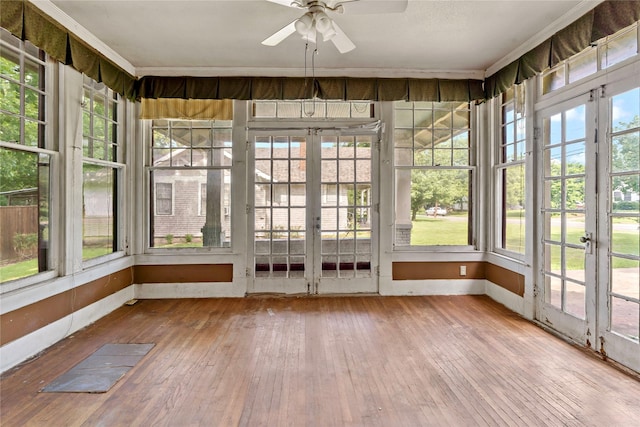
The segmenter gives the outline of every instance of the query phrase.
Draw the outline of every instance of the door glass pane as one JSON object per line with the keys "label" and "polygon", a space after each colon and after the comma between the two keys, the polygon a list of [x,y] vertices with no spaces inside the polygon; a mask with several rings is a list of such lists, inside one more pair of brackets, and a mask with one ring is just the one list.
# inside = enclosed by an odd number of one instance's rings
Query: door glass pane
{"label": "door glass pane", "polygon": [[640,299],[640,261],[621,258],[622,257],[613,257],[612,260],[611,283],[611,292],[617,295],[635,299]]}
{"label": "door glass pane", "polygon": [[545,276],[545,293],[544,291],[545,298],[545,302],[549,304],[558,308],[561,308],[562,282],[562,280],[556,277],[550,276]]}
{"label": "door glass pane", "polygon": [[572,315],[581,319],[585,319],[585,288],[584,284],[580,284],[569,281],[567,281],[565,285],[565,306],[564,311]]}
{"label": "door glass pane", "polygon": [[[255,273],[256,277],[303,277],[305,268],[306,209],[302,206],[306,206],[306,161],[303,157],[304,140],[285,136],[257,137],[254,145],[256,158],[254,180],[254,232]],[[300,156],[296,159],[289,158],[290,156]]]}
{"label": "door glass pane", "polygon": [[609,232],[610,251],[609,255],[610,283],[608,301],[610,320],[609,330],[637,342],[640,328],[640,176],[640,87],[611,97],[610,105],[611,129],[609,185],[611,189],[608,215],[610,227]]}
{"label": "door glass pane", "polygon": [[585,250],[582,248],[577,248],[565,247],[565,277],[578,281],[584,282],[585,278]]}
{"label": "door glass pane", "polygon": [[625,300],[620,298],[612,297],[611,300],[611,330],[637,342],[639,340],[640,332],[640,310],[638,302]]}
{"label": "door glass pane", "polygon": [[543,261],[545,274],[545,302],[575,317],[584,319],[586,308],[585,304],[586,284],[590,282],[585,279],[586,268],[585,245],[580,240],[585,234],[586,221],[585,208],[586,184],[586,105],[582,104],[547,118],[543,119],[543,135],[545,146],[543,153],[544,187],[543,196],[543,235],[545,240]]}
{"label": "door glass pane", "polygon": [[[321,251],[322,277],[346,278],[351,277],[370,277],[371,233],[371,144],[371,137],[337,137],[321,136],[321,163],[323,167],[321,175]],[[357,263],[360,258],[363,262]]]}

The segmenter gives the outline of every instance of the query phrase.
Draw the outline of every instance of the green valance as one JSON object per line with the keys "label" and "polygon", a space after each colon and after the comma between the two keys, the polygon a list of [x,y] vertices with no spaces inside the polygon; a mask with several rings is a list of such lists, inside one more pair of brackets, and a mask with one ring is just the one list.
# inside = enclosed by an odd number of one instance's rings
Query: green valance
{"label": "green valance", "polygon": [[136,78],[125,71],[79,38],[28,1],[22,0],[2,0],[0,14],[0,26],[22,40],[27,40],[47,53],[50,57],[83,73],[95,80],[104,83],[114,91],[130,99],[135,99],[135,86]]}
{"label": "green valance", "polygon": [[325,77],[312,79],[275,77],[171,77],[147,76],[138,80],[26,0],[1,0],[0,26],[23,40],[27,40],[42,49],[51,57],[84,73],[98,82],[103,82],[112,89],[131,100],[144,98],[223,99],[303,99],[312,96],[324,99],[391,101],[397,100],[420,101],[476,101],[497,96],[508,89],[583,50],[592,43],[640,20],[640,1],[606,0],[574,22],[516,60],[482,81],[471,79],[356,78],[344,77]]}
{"label": "green valance", "polygon": [[243,100],[260,99],[284,100],[289,99],[304,99],[315,96],[321,99],[390,101],[400,100],[417,101],[463,101],[470,102],[484,99],[482,80],[413,79],[401,78],[366,78],[332,77],[310,79],[298,78],[264,77],[176,77],[144,76],[138,82],[138,98],[226,99],[239,99]]}
{"label": "green valance", "polygon": [[500,95],[513,85],[518,84],[550,67],[552,67],[587,48],[594,42],[604,37],[612,34],[640,20],[640,1],[630,1],[606,0],[580,18],[510,64],[485,79],[485,95],[487,99]]}

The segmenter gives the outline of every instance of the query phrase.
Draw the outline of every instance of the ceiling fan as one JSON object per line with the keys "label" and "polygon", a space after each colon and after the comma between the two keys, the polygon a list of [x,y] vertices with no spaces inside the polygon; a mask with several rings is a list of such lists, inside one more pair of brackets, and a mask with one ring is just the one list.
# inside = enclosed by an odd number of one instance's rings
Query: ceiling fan
{"label": "ceiling fan", "polygon": [[307,12],[266,39],[261,43],[268,46],[275,46],[291,35],[296,32],[301,35],[304,40],[315,43],[317,34],[321,34],[324,41],[331,40],[341,54],[354,50],[355,45],[337,24],[327,13],[371,14],[382,13],[397,13],[405,11],[409,0],[273,0],[267,1],[285,6],[301,9],[307,9]]}

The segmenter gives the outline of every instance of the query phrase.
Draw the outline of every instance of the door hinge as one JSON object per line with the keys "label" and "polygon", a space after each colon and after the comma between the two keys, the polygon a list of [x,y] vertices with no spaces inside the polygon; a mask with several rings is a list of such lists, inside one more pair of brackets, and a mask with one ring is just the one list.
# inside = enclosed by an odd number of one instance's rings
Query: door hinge
{"label": "door hinge", "polygon": [[252,211],[252,206],[250,205],[246,205],[246,214],[250,214]]}
{"label": "door hinge", "polygon": [[600,96],[601,98],[605,98],[606,96],[606,84],[605,86],[604,84],[600,86]]}
{"label": "door hinge", "polygon": [[374,272],[375,276],[379,277],[380,275],[380,267],[378,266],[376,266],[374,270]]}
{"label": "door hinge", "polygon": [[539,290],[538,287],[537,283],[534,283],[533,286],[533,295],[535,299],[538,295]]}
{"label": "door hinge", "polygon": [[251,268],[247,267],[246,270],[246,277],[251,277]]}
{"label": "door hinge", "polygon": [[538,127],[534,127],[534,131],[533,136],[534,140],[539,140],[540,134],[540,128]]}
{"label": "door hinge", "polygon": [[379,214],[380,212],[380,204],[378,203],[377,202],[374,206],[374,211]]}

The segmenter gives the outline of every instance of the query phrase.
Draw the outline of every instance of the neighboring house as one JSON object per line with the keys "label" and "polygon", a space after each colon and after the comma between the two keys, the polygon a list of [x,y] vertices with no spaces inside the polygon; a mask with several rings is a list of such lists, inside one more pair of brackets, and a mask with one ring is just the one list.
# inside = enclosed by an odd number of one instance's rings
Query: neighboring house
{"label": "neighboring house", "polygon": [[[156,238],[161,238],[169,234],[179,237],[189,234],[199,238],[206,219],[207,171],[195,167],[206,164],[205,159],[194,158],[190,161],[195,166],[182,170],[156,169],[153,175],[153,188],[155,211],[153,228]],[[296,213],[295,207],[306,207],[307,181],[306,162],[302,159],[261,163],[273,165],[273,170],[255,170],[255,181],[266,183],[255,187],[255,230],[275,231],[280,230],[305,231],[305,218],[295,214],[288,218],[289,213]],[[354,214],[361,223],[368,223],[370,216],[371,166],[369,161],[357,161],[346,156],[349,151],[353,154],[353,147],[340,148],[340,167],[337,160],[323,162],[321,190],[323,206],[335,208],[323,210],[322,230],[347,230],[352,228]],[[231,180],[230,174],[225,170],[221,192],[221,206],[222,229],[225,236],[230,236],[230,203],[229,199]],[[170,160],[175,164],[180,164],[179,156],[202,155],[200,150],[173,150],[171,159],[169,154],[156,162],[154,166],[168,166]],[[359,200],[355,203],[365,207],[348,209],[350,188],[355,188]],[[288,149],[273,149],[272,157],[282,160],[287,160]],[[355,156],[369,159],[370,148],[358,148]],[[269,154],[268,149],[256,148],[256,158],[266,158]],[[323,149],[327,153],[332,150],[334,159],[336,149]],[[230,159],[230,152],[225,151],[224,156]]]}
{"label": "neighboring house", "polygon": [[[152,190],[154,206],[153,228],[155,237],[160,239],[169,234],[178,237],[183,237],[189,234],[195,237],[202,237],[202,229],[206,222],[207,188],[208,179],[221,179],[220,193],[221,197],[220,203],[221,211],[222,232],[224,236],[230,236],[230,203],[229,199],[231,180],[230,174],[225,170],[220,170],[210,173],[205,169],[197,169],[197,167],[206,164],[205,151],[195,150],[172,150],[173,155],[169,154],[156,162],[155,166],[169,166],[169,161],[180,164],[180,156],[194,156],[190,161],[193,167],[182,170],[168,169],[156,169],[153,174]],[[231,154],[224,151],[225,157],[231,159]]]}

